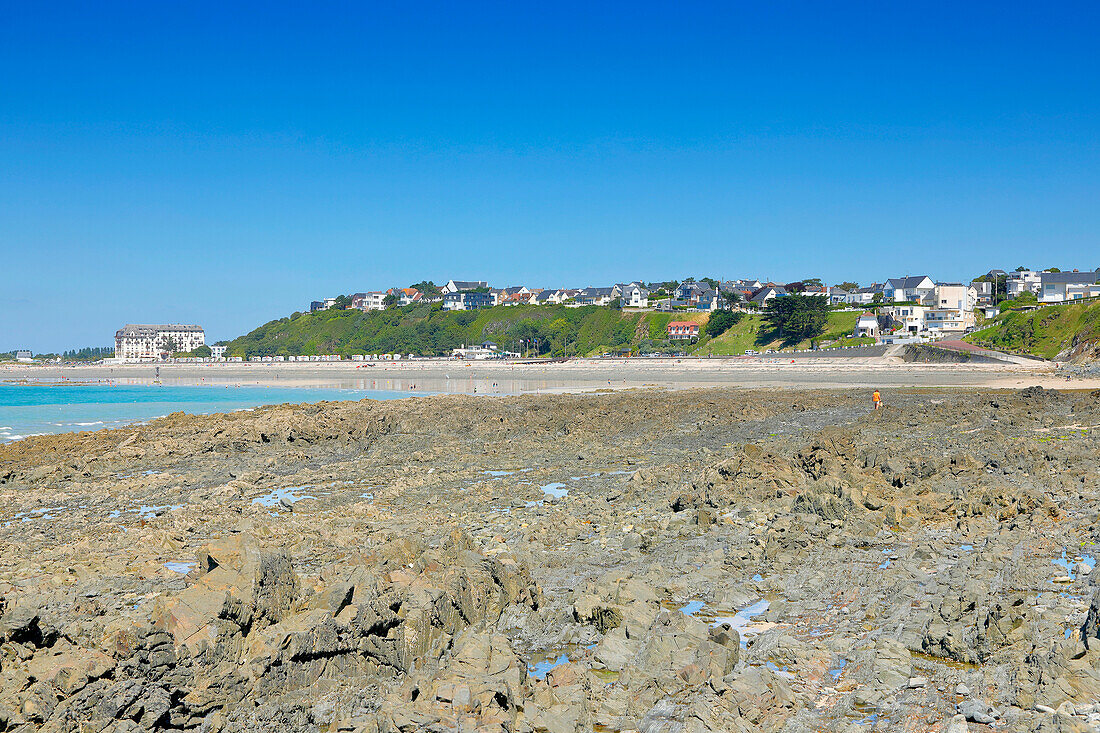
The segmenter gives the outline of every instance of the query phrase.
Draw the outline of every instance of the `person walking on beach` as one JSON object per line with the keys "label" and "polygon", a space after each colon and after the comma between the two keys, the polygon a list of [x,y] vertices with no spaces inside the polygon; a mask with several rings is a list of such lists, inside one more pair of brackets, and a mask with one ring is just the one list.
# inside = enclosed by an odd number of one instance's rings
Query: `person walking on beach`
{"label": "person walking on beach", "polygon": [[876,388],[873,393],[872,396],[873,409],[876,410],[880,409],[881,399],[881,395],[878,389]]}

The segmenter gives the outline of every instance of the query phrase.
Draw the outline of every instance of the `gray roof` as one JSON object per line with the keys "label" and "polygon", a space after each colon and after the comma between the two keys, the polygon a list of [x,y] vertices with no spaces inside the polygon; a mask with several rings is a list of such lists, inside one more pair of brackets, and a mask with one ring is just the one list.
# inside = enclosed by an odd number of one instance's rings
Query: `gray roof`
{"label": "gray roof", "polygon": [[465,281],[451,280],[459,290],[467,290],[476,289],[482,287],[487,287],[487,281]]}
{"label": "gray roof", "polygon": [[1054,273],[1044,272],[1040,274],[1042,284],[1051,283],[1078,284],[1093,284],[1100,281],[1100,270],[1096,271],[1074,272],[1068,272]]}
{"label": "gray roof", "polygon": [[887,281],[887,285],[895,289],[908,289],[916,287],[927,278],[926,274],[919,276],[913,276],[902,278],[892,278]]}
{"label": "gray roof", "polygon": [[116,331],[116,337],[139,337],[155,335],[158,331],[191,332],[197,332],[201,333],[205,330],[200,326],[192,324],[127,324],[124,328]]}
{"label": "gray roof", "polygon": [[589,287],[580,291],[579,296],[591,297],[610,296],[613,290],[613,287]]}

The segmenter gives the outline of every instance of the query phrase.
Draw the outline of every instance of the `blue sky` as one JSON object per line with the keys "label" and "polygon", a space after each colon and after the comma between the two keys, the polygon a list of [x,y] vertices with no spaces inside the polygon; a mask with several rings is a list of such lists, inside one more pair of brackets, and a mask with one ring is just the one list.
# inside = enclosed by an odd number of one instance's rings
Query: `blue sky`
{"label": "blue sky", "polygon": [[213,339],[230,338],[327,295],[456,278],[557,287],[696,276],[873,281],[918,271],[946,281],[970,278],[992,267],[1100,267],[1100,5],[1093,3],[648,3],[624,3],[4,3],[0,45],[0,351],[25,346],[38,351],[107,344],[125,322],[199,322]]}

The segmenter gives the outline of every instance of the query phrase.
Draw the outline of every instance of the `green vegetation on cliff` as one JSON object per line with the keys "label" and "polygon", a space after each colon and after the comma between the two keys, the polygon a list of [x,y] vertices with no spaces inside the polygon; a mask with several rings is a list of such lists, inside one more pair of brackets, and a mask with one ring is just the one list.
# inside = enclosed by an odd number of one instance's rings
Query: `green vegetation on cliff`
{"label": "green vegetation on cliff", "polygon": [[761,351],[787,348],[804,349],[811,348],[814,341],[824,345],[867,345],[873,343],[873,339],[851,339],[859,313],[850,311],[834,311],[827,313],[823,333],[818,338],[791,340],[782,336],[759,314],[748,314],[718,337],[702,340],[695,353],[701,355],[730,355],[743,354],[747,350]]}
{"label": "green vegetation on cliff", "polygon": [[[533,342],[537,339],[539,356],[584,355],[623,352],[662,352],[688,350],[701,355],[741,354],[750,349],[810,348],[812,339],[792,340],[779,336],[759,314],[738,314],[725,320],[736,321],[717,337],[707,335],[708,313],[686,312],[625,312],[612,308],[593,306],[570,308],[563,306],[501,306],[473,311],[444,312],[438,304],[417,304],[383,311],[333,310],[296,314],[270,322],[228,343],[228,354],[240,356],[407,353],[422,355],[447,355],[456,347],[492,341],[504,350],[520,350],[534,356]],[[853,312],[830,312],[818,343],[862,343],[849,338],[858,315]],[[671,319],[698,322],[704,335],[698,344],[669,343],[665,334]]]}
{"label": "green vegetation on cliff", "polygon": [[1034,355],[1050,359],[1079,357],[1096,358],[1100,349],[1100,300],[1046,306],[1032,310],[1004,312],[986,323],[985,327],[969,335],[966,340],[976,345],[1007,351]]}
{"label": "green vegetation on cliff", "polygon": [[379,311],[331,310],[299,314],[272,321],[229,343],[228,353],[241,356],[336,354],[409,353],[421,355],[447,355],[453,348],[491,340],[506,350],[513,350],[523,340],[538,339],[540,356],[584,354],[633,349],[648,339],[663,339],[669,315],[652,313],[624,313],[616,309],[593,306],[570,308],[562,306],[501,306],[473,311],[443,311],[438,304],[419,304]]}

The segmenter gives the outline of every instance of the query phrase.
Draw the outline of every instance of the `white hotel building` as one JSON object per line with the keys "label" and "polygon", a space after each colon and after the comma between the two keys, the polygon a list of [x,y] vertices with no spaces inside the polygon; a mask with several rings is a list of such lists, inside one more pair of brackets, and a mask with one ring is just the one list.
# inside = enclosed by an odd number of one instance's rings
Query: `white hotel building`
{"label": "white hotel building", "polygon": [[171,341],[171,351],[182,352],[192,351],[205,343],[204,329],[197,325],[171,324],[129,324],[115,333],[115,358],[124,361],[138,361],[155,360],[168,351],[167,347]]}

